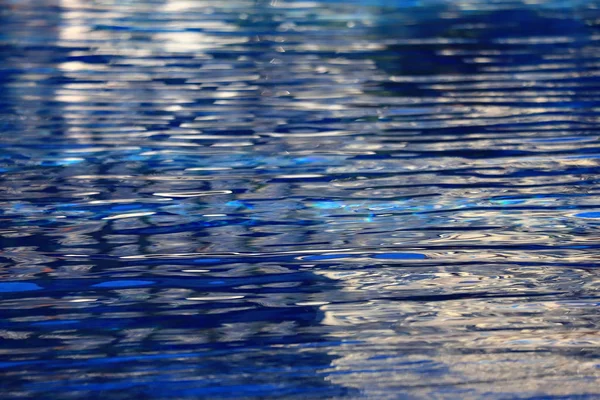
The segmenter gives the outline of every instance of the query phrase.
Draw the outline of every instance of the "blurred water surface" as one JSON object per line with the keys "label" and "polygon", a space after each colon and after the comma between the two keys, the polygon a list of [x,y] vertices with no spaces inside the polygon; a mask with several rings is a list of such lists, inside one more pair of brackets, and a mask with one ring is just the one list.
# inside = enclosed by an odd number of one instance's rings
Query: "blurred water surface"
{"label": "blurred water surface", "polygon": [[600,12],[595,1],[370,1],[0,0],[0,377],[2,399],[315,398],[440,399],[477,398],[599,398],[599,240],[600,214],[598,122],[600,93]]}

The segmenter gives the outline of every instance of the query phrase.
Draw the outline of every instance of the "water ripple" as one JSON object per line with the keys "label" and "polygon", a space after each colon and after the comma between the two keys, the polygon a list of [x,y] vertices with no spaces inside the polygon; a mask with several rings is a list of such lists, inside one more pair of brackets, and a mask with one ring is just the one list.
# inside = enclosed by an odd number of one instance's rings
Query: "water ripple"
{"label": "water ripple", "polygon": [[442,399],[473,398],[598,398],[598,337],[600,204],[598,131],[600,4],[591,0],[340,1],[26,0],[0,3],[0,368],[3,376],[3,398],[127,399],[306,398]]}

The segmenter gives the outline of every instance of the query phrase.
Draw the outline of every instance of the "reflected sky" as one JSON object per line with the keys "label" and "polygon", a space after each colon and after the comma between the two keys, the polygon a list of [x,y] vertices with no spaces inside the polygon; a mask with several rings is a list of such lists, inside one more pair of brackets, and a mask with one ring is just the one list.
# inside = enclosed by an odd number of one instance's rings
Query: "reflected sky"
{"label": "reflected sky", "polygon": [[594,398],[598,397],[597,236],[600,219],[598,184],[598,49],[600,12],[595,1],[330,1],[78,0],[0,1],[0,348],[4,398],[211,398],[375,398],[380,399],[531,398]]}

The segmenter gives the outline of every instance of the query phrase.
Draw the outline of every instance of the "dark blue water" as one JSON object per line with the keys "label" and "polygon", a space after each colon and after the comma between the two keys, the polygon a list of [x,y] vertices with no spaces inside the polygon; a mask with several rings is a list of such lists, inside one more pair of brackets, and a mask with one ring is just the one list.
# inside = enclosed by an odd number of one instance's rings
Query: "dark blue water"
{"label": "dark blue water", "polygon": [[0,396],[4,399],[309,399],[313,398],[384,399],[600,399],[600,281],[599,276],[600,180],[600,3],[593,1],[418,1],[0,0]]}

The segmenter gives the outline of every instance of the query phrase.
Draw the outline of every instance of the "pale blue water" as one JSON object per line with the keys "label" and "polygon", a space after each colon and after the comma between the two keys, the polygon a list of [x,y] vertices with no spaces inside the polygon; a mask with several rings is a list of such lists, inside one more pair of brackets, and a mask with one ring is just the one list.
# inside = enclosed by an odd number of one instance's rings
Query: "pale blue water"
{"label": "pale blue water", "polygon": [[600,3],[593,1],[370,1],[0,0],[0,392],[3,399],[306,399],[317,398],[380,399],[600,399],[599,266],[600,193],[599,189]]}

